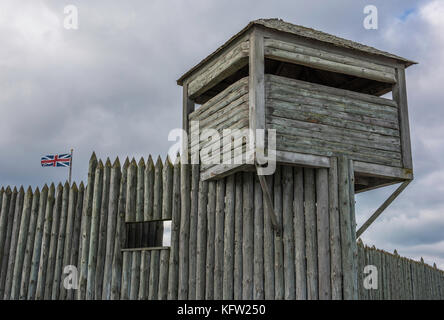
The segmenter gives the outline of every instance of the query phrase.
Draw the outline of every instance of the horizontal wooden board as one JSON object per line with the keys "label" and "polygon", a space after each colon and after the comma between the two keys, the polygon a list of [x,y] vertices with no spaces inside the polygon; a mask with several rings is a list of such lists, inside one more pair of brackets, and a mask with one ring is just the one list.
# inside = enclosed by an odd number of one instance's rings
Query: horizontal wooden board
{"label": "horizontal wooden board", "polygon": [[338,54],[330,51],[323,50],[305,45],[301,44],[297,44],[270,38],[266,37],[264,41],[264,45],[271,48],[280,49],[287,51],[301,54],[309,56],[328,60],[342,64],[365,68],[382,72],[391,75],[395,75],[395,70],[394,68],[371,62],[361,59],[350,57],[342,54]]}
{"label": "horizontal wooden board", "polygon": [[356,160],[377,164],[396,167],[401,167],[401,152],[398,121],[398,114],[396,103],[387,99],[372,97],[362,94],[358,94],[305,82],[272,75],[266,75],[266,121],[268,129],[275,129],[277,134],[277,148],[278,152],[309,154],[321,156],[336,156],[340,154],[345,154]]}
{"label": "horizontal wooden board", "polygon": [[298,89],[305,89],[313,91],[323,92],[328,94],[337,99],[347,99],[342,101],[352,102],[355,100],[359,101],[360,105],[363,102],[367,102],[371,104],[377,104],[387,106],[393,106],[396,111],[397,106],[396,102],[392,100],[371,95],[350,91],[317,84],[294,79],[292,79],[275,75],[268,74],[265,75],[266,83],[272,82],[278,84],[292,87]]}
{"label": "horizontal wooden board", "polygon": [[335,55],[328,52],[315,49],[311,49],[277,40],[267,39],[265,42],[265,57],[281,61],[293,63],[328,71],[351,75],[359,77],[387,83],[396,83],[396,77],[392,70],[383,69],[374,64],[362,62],[360,60],[347,57],[340,59]]}
{"label": "horizontal wooden board", "polygon": [[315,124],[313,123],[287,119],[278,117],[272,117],[267,124],[267,129],[274,129],[278,132],[281,132],[290,135],[305,137],[312,137],[320,139],[324,139],[327,141],[348,143],[352,145],[363,146],[378,149],[396,152],[400,152],[400,138],[368,133],[359,131],[351,130],[344,131],[343,129],[326,125]]}
{"label": "horizontal wooden board", "polygon": [[204,67],[194,78],[188,85],[188,94],[190,98],[194,98],[209,89],[222,80],[248,64],[249,46],[249,42],[247,38],[245,40],[240,42],[217,59],[211,64]]}
{"label": "horizontal wooden board", "polygon": [[400,167],[401,163],[400,159],[395,159],[400,157],[400,153],[392,153],[385,151],[381,151],[370,153],[371,150],[355,146],[350,146],[346,144],[335,143],[324,140],[311,138],[289,136],[285,135],[277,134],[277,151],[293,151],[295,152],[311,154],[327,156],[336,156],[342,154],[348,155],[351,159],[363,161],[367,161],[373,163],[378,163],[391,166]]}

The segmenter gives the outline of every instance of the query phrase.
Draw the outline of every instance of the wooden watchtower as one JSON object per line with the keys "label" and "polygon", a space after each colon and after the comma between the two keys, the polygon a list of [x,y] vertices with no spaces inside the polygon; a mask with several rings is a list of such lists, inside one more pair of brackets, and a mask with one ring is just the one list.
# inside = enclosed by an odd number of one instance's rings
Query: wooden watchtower
{"label": "wooden watchtower", "polygon": [[[405,74],[405,68],[415,63],[401,57],[315,30],[295,25],[276,19],[262,19],[251,22],[218,49],[181,77],[176,83],[183,86],[183,128],[189,132],[190,121],[199,120],[199,129],[212,128],[221,132],[225,129],[276,129],[276,157],[278,163],[314,167],[329,167],[331,156],[344,155],[354,161],[355,191],[359,192],[403,181],[408,181],[413,178]],[[249,163],[235,164],[217,163],[201,165],[201,179],[219,178],[240,170],[250,170],[254,165],[254,153]],[[215,141],[200,140],[200,151]],[[391,92],[393,99],[380,97]],[[245,143],[239,151],[245,152]],[[195,104],[202,105],[195,110]],[[224,151],[221,146],[220,158]]]}

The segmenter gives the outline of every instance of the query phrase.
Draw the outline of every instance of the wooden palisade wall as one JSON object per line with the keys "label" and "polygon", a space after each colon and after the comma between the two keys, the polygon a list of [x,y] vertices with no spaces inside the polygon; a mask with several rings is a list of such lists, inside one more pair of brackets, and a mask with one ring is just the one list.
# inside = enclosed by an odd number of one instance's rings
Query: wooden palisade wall
{"label": "wooden palisade wall", "polygon": [[[274,175],[267,177],[275,210],[283,231],[281,237],[275,236],[257,175],[251,172],[239,172],[219,180],[205,181],[200,180],[199,166],[157,161],[126,161],[122,167],[117,159],[112,166],[109,160],[104,164],[93,155],[90,161],[87,186],[72,184],[44,186],[41,190],[1,188],[0,193],[0,299],[310,299],[443,298],[443,271],[394,255],[388,254],[356,244],[355,233],[352,161],[345,157],[331,158],[331,168],[305,168],[279,165]],[[161,221],[171,219],[171,247],[125,249],[127,239],[125,221]],[[381,289],[375,292],[362,289],[363,266],[370,263],[380,268]],[[79,290],[65,290],[63,269],[68,264],[79,268]],[[164,233],[160,224],[154,230],[156,235]],[[141,238],[153,233],[149,230],[141,230]],[[404,286],[412,291],[399,290],[397,286]]]}

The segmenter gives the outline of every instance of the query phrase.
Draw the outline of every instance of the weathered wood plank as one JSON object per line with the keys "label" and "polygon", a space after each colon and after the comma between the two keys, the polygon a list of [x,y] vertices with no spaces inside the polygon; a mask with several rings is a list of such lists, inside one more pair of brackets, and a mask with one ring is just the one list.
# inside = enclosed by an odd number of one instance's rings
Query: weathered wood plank
{"label": "weathered wood plank", "polygon": [[86,289],[86,299],[91,300],[95,299],[95,290],[96,270],[98,249],[98,245],[100,226],[100,216],[102,200],[103,181],[104,169],[103,163],[99,159],[99,163],[96,169],[95,176],[93,198],[92,210],[91,219],[91,231],[89,247],[88,264],[88,271]]}
{"label": "weathered wood plank", "polygon": [[318,254],[319,285],[319,300],[331,300],[332,295],[331,292],[331,278],[330,255],[331,256],[329,238],[330,240],[329,213],[329,201],[328,178],[328,170],[324,168],[316,169],[316,196],[317,202],[316,207],[317,211],[316,214]]}
{"label": "weathered wood plank", "polygon": [[253,272],[254,268],[253,261],[254,257],[253,253],[254,247],[254,207],[254,183],[253,174],[249,172],[244,172],[243,175],[243,230],[242,253],[243,257],[242,282],[242,299],[247,300],[251,300],[253,297]]}
{"label": "weathered wood plank", "polygon": [[295,250],[294,227],[293,223],[294,219],[293,209],[294,199],[294,185],[293,168],[290,166],[282,166],[282,179],[283,217],[282,221],[283,229],[284,265],[285,300],[294,300],[296,297],[296,291],[295,284],[296,286],[295,271]]}
{"label": "weathered wood plank", "polygon": [[107,300],[111,299],[112,266],[113,261],[114,249],[116,234],[118,212],[119,192],[121,181],[121,175],[120,162],[118,158],[116,158],[111,169],[108,210],[109,210],[107,218],[107,231],[106,238],[105,259],[104,266],[103,285],[102,298]]}
{"label": "weathered wood plank", "polygon": [[296,300],[307,300],[307,284],[306,263],[305,228],[304,205],[304,169],[295,166],[294,171],[294,183],[293,208],[294,216],[295,260],[296,291]]}
{"label": "weathered wood plank", "polygon": [[226,180],[225,206],[224,245],[224,254],[223,261],[224,259],[223,278],[223,291],[222,298],[225,300],[232,300],[234,297],[233,287],[234,281],[234,270],[235,224],[235,203],[236,199],[235,188],[235,175],[230,175]]}
{"label": "weathered wood plank", "polygon": [[149,284],[148,299],[151,300],[158,300],[159,279],[160,257],[160,252],[159,250],[155,250],[151,252],[151,259]]}
{"label": "weathered wood plank", "polygon": [[46,279],[44,297],[45,300],[50,300],[52,296],[52,289],[55,275],[54,273],[56,264],[57,250],[58,241],[59,235],[60,220],[62,212],[63,198],[63,187],[61,183],[59,183],[56,193],[56,200],[53,209],[52,216],[51,237],[49,250],[48,255],[48,260],[46,272]]}
{"label": "weathered wood plank", "polygon": [[[9,256],[13,249],[12,241],[18,233],[13,233],[11,229],[17,228],[18,223],[13,222],[18,220],[15,217],[15,203],[17,200],[12,198],[13,193],[9,185],[4,191],[2,187],[3,192],[2,197],[2,201],[0,209],[1,213],[0,222],[0,256],[1,260],[0,267],[0,299],[4,299],[5,288],[6,286],[9,261]],[[15,194],[15,199],[17,197],[17,190],[15,187]],[[14,207],[10,210],[10,206]]]}
{"label": "weathered wood plank", "polygon": [[34,300],[35,298],[37,285],[39,264],[42,246],[44,223],[45,212],[48,198],[48,194],[49,190],[48,186],[45,184],[40,195],[40,198],[38,211],[38,215],[36,223],[36,229],[34,239],[34,245],[32,255],[30,274],[27,295],[27,300]]}
{"label": "weathered wood plank", "polygon": [[215,256],[215,235],[216,203],[216,181],[210,181],[209,184],[208,196],[207,217],[207,232],[206,267],[206,280],[205,299],[210,300],[214,300],[214,278]]}
{"label": "weathered wood plank", "polygon": [[357,245],[353,240],[351,215],[352,207],[350,201],[350,185],[351,181],[349,171],[350,161],[345,157],[341,155],[338,159],[338,172],[339,194],[339,210],[341,226],[340,231],[341,229],[342,266],[343,272],[343,298],[347,300],[356,299],[357,292],[356,290],[354,278],[356,271],[354,267],[354,252],[353,247]]}
{"label": "weathered wood plank", "polygon": [[191,207],[190,216],[190,226],[189,249],[189,270],[188,299],[196,299],[196,261],[197,239],[198,215],[198,207],[199,185],[199,165],[193,163],[191,166],[191,200],[190,209]]}
{"label": "weathered wood plank", "polygon": [[265,278],[264,269],[264,214],[266,214],[264,210],[263,199],[263,194],[261,185],[259,180],[257,176],[255,176],[254,181],[254,251],[253,287],[253,299],[258,300],[262,300],[265,298],[264,285],[264,276]]}
{"label": "weathered wood plank", "polygon": [[181,209],[180,232],[180,241],[179,252],[181,253],[179,256],[179,279],[178,298],[182,300],[188,298],[189,267],[189,255],[190,221],[190,187],[191,189],[190,165],[182,163],[181,172]]}
{"label": "weathered wood plank", "polygon": [[141,251],[140,277],[140,281],[138,297],[139,300],[147,300],[148,298],[148,287],[150,272],[150,262],[151,252],[149,251]]}
{"label": "weathered wood plank", "polygon": [[407,96],[405,76],[405,68],[397,68],[396,71],[397,84],[393,88],[393,98],[397,103],[399,107],[399,123],[401,140],[403,160],[403,168],[413,169],[412,158],[411,150],[410,133],[409,122],[408,109]]}
{"label": "weathered wood plank", "polygon": [[316,204],[315,173],[314,169],[304,168],[304,207],[305,229],[306,238],[305,243],[306,247],[307,275],[307,299],[312,300],[318,300],[318,266],[316,224]]}
{"label": "weathered wood plank", "polygon": [[235,191],[234,232],[234,264],[233,271],[234,269],[233,283],[233,298],[238,300],[242,298],[242,283],[243,275],[242,271],[243,261],[242,249],[243,237],[243,186],[242,173],[235,173]]}
{"label": "weathered wood plank", "polygon": [[93,186],[95,179],[95,171],[97,164],[97,160],[94,152],[89,162],[88,175],[88,179],[86,192],[84,201],[84,205],[82,215],[82,226],[81,231],[82,235],[81,242],[80,270],[79,283],[79,288],[77,296],[77,300],[84,300],[86,296],[87,277],[88,271],[89,244],[90,242],[91,220],[93,198],[93,194],[94,190]]}
{"label": "weathered wood plank", "polygon": [[24,261],[27,241],[32,210],[33,199],[33,195],[31,187],[29,187],[26,192],[24,200],[23,212],[21,218],[17,247],[13,272],[13,280],[10,299],[15,300],[19,299],[20,295],[20,289],[21,281],[23,274]]}
{"label": "weathered wood plank", "polygon": [[359,67],[363,67],[374,70],[380,71],[385,73],[394,75],[395,71],[394,68],[385,66],[380,64],[369,62],[362,59],[359,59],[342,54],[335,53],[330,51],[320,49],[312,46],[304,45],[300,43],[296,44],[276,39],[270,38],[265,38],[265,46],[283,50],[291,52],[324,59],[348,65]]}
{"label": "weathered wood plank", "polygon": [[244,40],[225,52],[213,62],[203,67],[193,78],[190,82],[188,91],[189,97],[197,96],[210,88],[222,80],[248,64],[249,42]]}
{"label": "weathered wood plank", "polygon": [[36,300],[40,300],[44,299],[45,286],[46,282],[46,272],[47,268],[49,251],[51,234],[52,218],[53,207],[55,200],[55,188],[54,184],[51,184],[49,190],[46,208],[45,209],[45,214],[43,231],[42,238],[41,252],[40,257],[38,274],[37,281],[36,296]]}
{"label": "weathered wood plank", "polygon": [[170,254],[169,249],[163,249],[165,250],[160,250],[159,274],[159,278],[158,299],[161,300],[165,300],[167,299],[168,289],[168,274],[169,260],[169,256]]}
{"label": "weathered wood plank", "polygon": [[181,223],[181,175],[180,171],[181,171],[180,157],[177,157],[174,167],[173,173],[172,208],[171,235],[171,244],[169,264],[168,289],[168,299],[177,299],[178,295],[179,264],[179,235]]}
{"label": "weathered wood plank", "polygon": [[265,76],[265,80],[266,84],[272,82],[276,84],[281,85],[317,91],[329,94],[329,98],[334,99],[338,101],[347,101],[352,100],[355,104],[358,100],[360,103],[365,102],[371,105],[373,104],[386,106],[390,106],[394,107],[394,112],[396,112],[397,103],[392,100],[371,95],[331,87],[312,83],[280,76],[269,74]]}
{"label": "weathered wood plank", "polygon": [[130,270],[131,276],[130,282],[131,280],[131,282],[129,298],[131,300],[136,300],[138,297],[140,281],[140,274],[141,256],[141,252],[139,251],[133,251],[131,252],[132,256],[131,271]]}
{"label": "weathered wood plank", "polygon": [[126,201],[127,179],[127,173],[129,165],[129,161],[127,157],[122,168],[120,181],[119,196],[117,217],[116,226],[116,232],[114,245],[112,265],[111,286],[111,299],[116,300],[121,297],[122,285],[123,278],[122,280],[123,255],[120,249],[124,247],[125,239],[125,223]]}
{"label": "weathered wood plank", "polygon": [[215,225],[214,248],[215,252],[214,257],[214,299],[218,300],[222,299],[223,289],[223,280],[224,258],[224,232],[225,210],[225,179],[219,179],[216,183],[216,204]]}
{"label": "weathered wood plank", "polygon": [[[19,231],[24,201],[24,195],[25,193],[23,187],[20,187],[19,192],[15,186],[12,191],[10,187],[7,187],[5,194],[5,204],[6,206],[4,211],[5,215],[3,218],[3,229],[10,229],[8,222],[12,216],[13,223],[10,235],[9,246],[9,250],[6,250],[7,238],[4,239],[2,260],[2,268],[6,272],[1,274],[1,281],[3,284],[0,290],[0,299],[3,298],[6,300],[10,298],[13,279],[13,274]],[[8,230],[1,235],[7,237]]]}
{"label": "weathered wood plank", "polygon": [[333,300],[342,300],[342,269],[341,244],[340,221],[340,217],[338,207],[338,181],[337,158],[330,158],[331,166],[328,174],[329,208],[329,222],[330,234],[331,280],[331,291]]}

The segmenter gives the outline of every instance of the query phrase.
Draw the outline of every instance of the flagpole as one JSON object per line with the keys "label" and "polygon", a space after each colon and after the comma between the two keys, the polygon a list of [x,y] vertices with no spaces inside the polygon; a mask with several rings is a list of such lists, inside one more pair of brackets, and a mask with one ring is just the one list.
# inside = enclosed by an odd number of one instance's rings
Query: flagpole
{"label": "flagpole", "polygon": [[69,185],[71,186],[72,170],[73,153],[73,149],[71,149],[70,165],[69,168],[69,179],[68,177]]}

